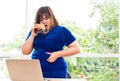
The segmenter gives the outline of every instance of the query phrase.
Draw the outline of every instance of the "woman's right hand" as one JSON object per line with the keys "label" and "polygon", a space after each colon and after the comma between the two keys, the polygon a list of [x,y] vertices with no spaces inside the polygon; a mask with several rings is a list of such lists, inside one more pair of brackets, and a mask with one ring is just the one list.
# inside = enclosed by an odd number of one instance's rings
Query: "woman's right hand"
{"label": "woman's right hand", "polygon": [[40,33],[44,31],[45,29],[45,28],[44,24],[40,23],[41,24],[34,24],[34,27],[32,29],[32,34],[35,38],[36,35],[38,35],[38,33]]}
{"label": "woman's right hand", "polygon": [[35,27],[31,29],[31,34],[33,37],[37,36],[39,32],[35,32]]}

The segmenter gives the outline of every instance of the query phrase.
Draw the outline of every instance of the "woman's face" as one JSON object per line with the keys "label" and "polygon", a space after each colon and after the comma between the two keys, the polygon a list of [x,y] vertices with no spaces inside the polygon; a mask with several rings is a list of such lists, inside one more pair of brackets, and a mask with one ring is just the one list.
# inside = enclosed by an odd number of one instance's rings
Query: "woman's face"
{"label": "woman's face", "polygon": [[51,26],[51,19],[47,17],[43,14],[43,17],[41,21],[44,25],[46,30],[45,29],[46,32],[50,30]]}

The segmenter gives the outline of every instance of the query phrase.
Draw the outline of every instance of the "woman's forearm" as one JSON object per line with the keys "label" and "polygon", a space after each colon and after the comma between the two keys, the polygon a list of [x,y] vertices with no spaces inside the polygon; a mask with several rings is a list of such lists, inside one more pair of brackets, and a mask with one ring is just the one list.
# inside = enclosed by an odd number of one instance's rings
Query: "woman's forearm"
{"label": "woman's forearm", "polygon": [[22,53],[26,55],[30,54],[32,52],[33,48],[33,44],[34,36],[31,35],[27,41],[25,41],[25,42],[22,46]]}
{"label": "woman's forearm", "polygon": [[74,42],[74,44],[73,44],[64,50],[60,51],[58,51],[58,57],[69,56],[76,55],[74,54],[80,53],[80,48],[79,44],[76,43],[78,42]]}

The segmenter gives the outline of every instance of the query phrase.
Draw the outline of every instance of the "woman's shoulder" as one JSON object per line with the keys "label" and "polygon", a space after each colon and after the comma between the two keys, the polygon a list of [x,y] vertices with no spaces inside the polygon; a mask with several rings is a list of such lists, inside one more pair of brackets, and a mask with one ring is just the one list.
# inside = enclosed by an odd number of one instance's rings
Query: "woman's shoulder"
{"label": "woman's shoulder", "polygon": [[66,30],[67,28],[65,26],[59,25],[55,28],[61,30]]}

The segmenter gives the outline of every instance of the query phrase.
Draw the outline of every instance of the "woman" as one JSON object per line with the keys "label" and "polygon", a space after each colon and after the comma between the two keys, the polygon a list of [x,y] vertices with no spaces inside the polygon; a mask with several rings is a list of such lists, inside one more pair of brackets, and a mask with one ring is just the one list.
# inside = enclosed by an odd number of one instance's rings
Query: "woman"
{"label": "woman", "polygon": [[[44,6],[39,8],[36,14],[35,23],[34,21],[34,26],[29,33],[29,35],[27,37],[25,42],[22,47],[22,53],[25,55],[27,55],[31,53],[32,51],[32,59],[38,59],[40,60],[43,73],[43,77],[46,78],[67,78],[67,74],[68,68],[66,63],[63,57],[68,56],[70,56],[76,54],[80,52],[80,48],[78,43],[77,42],[75,38],[72,34],[68,29],[64,27],[59,25],[57,20],[54,15],[53,12],[49,6]],[[42,24],[44,24],[45,30],[41,32],[35,30]],[[65,46],[69,47],[63,50],[64,46]]]}

